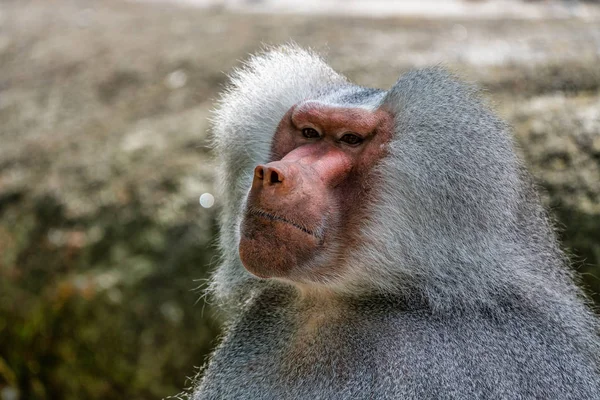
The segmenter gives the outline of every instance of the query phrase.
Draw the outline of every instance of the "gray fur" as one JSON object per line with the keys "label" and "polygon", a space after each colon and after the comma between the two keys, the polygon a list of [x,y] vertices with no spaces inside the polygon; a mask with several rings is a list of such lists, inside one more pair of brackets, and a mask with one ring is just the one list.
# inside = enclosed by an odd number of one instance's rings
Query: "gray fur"
{"label": "gray fur", "polygon": [[[508,127],[483,106],[473,91],[436,67],[406,74],[387,92],[353,86],[313,54],[289,45],[252,58],[246,67],[236,72],[215,116],[215,148],[221,164],[219,179],[223,204],[221,243],[224,257],[213,279],[212,292],[231,313],[227,332],[194,392],[193,399],[600,399],[600,343],[597,318],[591,313],[575,284],[551,226],[515,151]],[[302,294],[291,284],[255,278],[243,269],[237,252],[240,211],[250,185],[253,166],[268,161],[271,138],[282,116],[294,104],[305,99],[370,108],[385,107],[395,115],[395,132],[389,155],[374,171],[386,185],[376,188],[376,200],[367,205],[372,215],[360,229],[364,244],[339,261],[348,265],[347,273],[315,287],[315,295]]]}

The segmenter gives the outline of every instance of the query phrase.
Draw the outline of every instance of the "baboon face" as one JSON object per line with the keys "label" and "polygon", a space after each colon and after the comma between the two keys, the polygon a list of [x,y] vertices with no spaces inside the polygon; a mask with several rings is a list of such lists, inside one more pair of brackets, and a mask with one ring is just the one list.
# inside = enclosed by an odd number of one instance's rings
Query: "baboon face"
{"label": "baboon face", "polygon": [[393,117],[383,109],[371,110],[364,108],[331,105],[315,101],[306,101],[293,106],[283,117],[274,136],[271,149],[271,162],[256,166],[241,227],[240,256],[243,264],[251,273],[264,278],[282,278],[300,282],[321,280],[341,274],[338,260],[348,246],[357,246],[357,232],[361,220],[367,217],[369,193],[381,178],[374,178],[370,173],[374,165],[386,155],[386,146],[392,135]]}

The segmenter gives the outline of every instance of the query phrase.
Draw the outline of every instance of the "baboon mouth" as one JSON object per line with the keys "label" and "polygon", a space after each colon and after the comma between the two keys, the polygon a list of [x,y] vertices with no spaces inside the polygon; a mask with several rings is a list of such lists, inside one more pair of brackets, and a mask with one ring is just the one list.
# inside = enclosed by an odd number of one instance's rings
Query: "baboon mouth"
{"label": "baboon mouth", "polygon": [[252,209],[254,210],[250,210],[249,215],[255,216],[267,219],[273,221],[282,222],[287,224],[305,233],[314,237],[318,240],[320,245],[322,241],[322,233],[311,230],[305,227],[287,219],[286,218],[268,213],[262,210]]}

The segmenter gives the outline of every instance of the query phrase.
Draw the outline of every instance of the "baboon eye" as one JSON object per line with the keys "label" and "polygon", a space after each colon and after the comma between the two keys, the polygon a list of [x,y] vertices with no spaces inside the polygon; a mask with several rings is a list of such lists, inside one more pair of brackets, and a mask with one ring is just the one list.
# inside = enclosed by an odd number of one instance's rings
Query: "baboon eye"
{"label": "baboon eye", "polygon": [[320,134],[315,129],[311,128],[303,128],[302,131],[303,136],[306,138],[312,139],[313,138],[319,138],[320,136]]}
{"label": "baboon eye", "polygon": [[351,145],[359,145],[363,140],[362,138],[356,135],[352,134],[345,134],[340,138],[340,142],[342,142]]}

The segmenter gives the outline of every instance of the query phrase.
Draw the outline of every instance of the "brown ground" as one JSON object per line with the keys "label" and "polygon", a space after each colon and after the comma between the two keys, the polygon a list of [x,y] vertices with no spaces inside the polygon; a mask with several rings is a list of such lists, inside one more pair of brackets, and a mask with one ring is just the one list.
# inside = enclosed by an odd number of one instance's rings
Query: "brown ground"
{"label": "brown ground", "polygon": [[500,113],[512,123],[526,160],[539,183],[547,190],[546,201],[560,221],[563,238],[575,256],[590,292],[600,292],[600,22],[572,19],[525,21],[426,20],[413,18],[367,19],[343,17],[236,15],[219,11],[124,3],[120,1],[4,1],[0,5],[0,400],[17,390],[22,398],[154,398],[174,394],[183,387],[194,366],[200,366],[218,328],[210,308],[193,288],[201,283],[213,254],[214,210],[200,209],[197,197],[213,188],[211,162],[206,146],[209,111],[231,68],[263,45],[292,41],[324,52],[333,67],[364,86],[389,87],[402,72],[415,67],[442,63],[469,81],[479,83]]}

